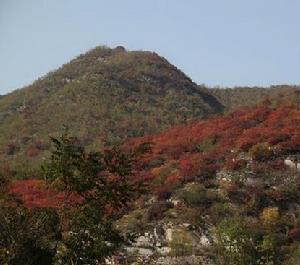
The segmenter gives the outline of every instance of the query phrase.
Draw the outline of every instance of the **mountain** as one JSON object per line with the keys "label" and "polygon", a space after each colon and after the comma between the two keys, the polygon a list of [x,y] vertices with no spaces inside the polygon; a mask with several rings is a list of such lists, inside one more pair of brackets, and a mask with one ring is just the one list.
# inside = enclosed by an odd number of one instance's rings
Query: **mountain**
{"label": "mountain", "polygon": [[203,118],[210,114],[222,111],[223,107],[215,97],[211,95],[207,89],[200,88],[189,78],[165,59],[153,52],[135,51],[126,51],[122,46],[112,49],[104,47],[98,47],[82,55],[36,81],[32,85],[15,91],[0,98],[0,145],[2,149],[1,159],[21,161],[25,157],[32,161],[39,160],[47,146],[48,136],[60,133],[63,126],[67,126],[71,134],[77,135],[87,146],[98,147],[103,141],[107,144],[118,142],[124,138],[156,133],[173,125]]}
{"label": "mountain", "polygon": [[300,86],[282,85],[272,86],[267,88],[261,87],[249,87],[221,88],[212,88],[208,90],[228,109],[236,109],[240,107],[251,106],[255,106],[265,100],[273,101],[273,104],[291,103],[295,103],[300,102]]}
{"label": "mountain", "polygon": [[[206,120],[187,125],[178,125],[159,134],[128,139],[124,145],[125,150],[151,143],[151,150],[141,156],[138,162],[140,170],[135,177],[142,179],[147,185],[148,189],[140,194],[140,198],[133,203],[131,211],[116,222],[116,226],[125,233],[132,232],[138,236],[136,242],[131,246],[126,248],[127,252],[126,257],[136,259],[137,255],[142,260],[157,260],[153,264],[240,264],[244,265],[249,264],[299,264],[300,232],[299,212],[300,206],[300,175],[297,166],[300,153],[300,112],[298,106],[284,105],[274,107],[270,105],[263,105],[256,107],[239,109],[224,115],[218,115]],[[55,192],[49,192],[38,182],[24,180],[13,183],[12,191],[23,199],[25,205],[42,207],[53,201]],[[54,202],[59,204],[59,198]]]}

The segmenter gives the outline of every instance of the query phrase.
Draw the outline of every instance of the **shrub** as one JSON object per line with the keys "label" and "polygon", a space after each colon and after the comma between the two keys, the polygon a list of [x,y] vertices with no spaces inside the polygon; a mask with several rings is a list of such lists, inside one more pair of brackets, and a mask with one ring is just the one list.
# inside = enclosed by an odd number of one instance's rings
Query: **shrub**
{"label": "shrub", "polygon": [[153,204],[151,206],[148,210],[147,215],[147,219],[150,221],[155,221],[163,219],[165,215],[165,212],[169,209],[173,207],[172,203],[168,202],[161,201],[157,202],[156,202]]}
{"label": "shrub", "polygon": [[217,137],[212,137],[208,138],[204,140],[199,144],[195,146],[195,151],[200,152],[206,152],[212,150],[216,145],[217,141]]}
{"label": "shrub", "polygon": [[270,146],[266,143],[260,144],[261,143],[254,145],[249,151],[251,156],[253,160],[260,161],[264,161],[268,160],[272,157],[273,153],[273,152]]}
{"label": "shrub", "polygon": [[158,188],[155,192],[155,194],[158,200],[166,200],[170,198],[171,194],[171,192],[169,188],[165,187],[162,187]]}
{"label": "shrub", "polygon": [[256,246],[257,242],[257,238],[255,233],[248,226],[243,218],[236,217],[232,217],[223,220],[222,222],[217,225],[216,231],[217,239],[217,243],[218,257],[220,264],[233,265],[240,265],[259,264],[260,254]]}
{"label": "shrub", "polygon": [[296,241],[300,241],[300,227],[296,227],[290,230],[289,231],[289,235],[292,239]]}
{"label": "shrub", "polygon": [[182,199],[186,204],[192,207],[207,206],[216,198],[215,194],[209,191],[201,184],[195,183],[197,184],[192,184],[187,186],[178,197]]}
{"label": "shrub", "polygon": [[10,143],[6,145],[5,150],[6,151],[4,151],[6,155],[14,155],[19,149],[19,147],[14,143]]}
{"label": "shrub", "polygon": [[[2,193],[2,191],[6,189],[8,182],[8,181],[7,177],[0,173],[0,192]],[[1,197],[2,194],[0,196]]]}
{"label": "shrub", "polygon": [[177,230],[172,233],[172,239],[170,243],[169,241],[169,245],[171,249],[171,253],[169,253],[173,256],[189,256],[193,254],[193,247],[194,249],[193,241],[194,241],[192,236],[189,232],[182,229],[175,229]]}
{"label": "shrub", "polygon": [[210,214],[214,219],[216,222],[232,215],[233,214],[233,210],[231,208],[229,203],[214,203],[210,209]]}
{"label": "shrub", "polygon": [[225,164],[226,169],[233,171],[239,170],[243,168],[247,165],[247,161],[246,160],[238,159],[229,159],[231,160],[227,160]]}
{"label": "shrub", "polygon": [[59,239],[60,240],[62,235],[59,229],[59,219],[57,214],[54,210],[48,209],[35,209],[29,210],[21,207],[7,206],[0,206],[0,264],[8,264],[53,265],[56,245]]}
{"label": "shrub", "polygon": [[27,156],[33,158],[31,157],[35,157],[38,156],[41,151],[41,150],[35,147],[31,147],[27,149],[26,154]]}
{"label": "shrub", "polygon": [[270,227],[275,226],[278,222],[280,218],[280,214],[278,208],[276,207],[270,207],[263,209],[263,212],[261,213],[260,218],[262,222],[266,227]]}

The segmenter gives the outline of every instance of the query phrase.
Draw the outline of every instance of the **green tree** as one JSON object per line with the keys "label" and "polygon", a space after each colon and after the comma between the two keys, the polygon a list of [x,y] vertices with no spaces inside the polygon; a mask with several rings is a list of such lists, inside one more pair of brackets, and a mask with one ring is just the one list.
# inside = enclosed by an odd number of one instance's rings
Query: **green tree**
{"label": "green tree", "polygon": [[69,210],[65,209],[64,218],[66,220],[68,229],[64,234],[63,238],[58,247],[55,264],[97,264],[104,261],[105,258],[112,255],[122,244],[126,239],[114,228],[113,223],[118,216],[126,207],[129,201],[133,199],[138,188],[130,182],[130,178],[133,159],[133,154],[124,152],[119,148],[115,147],[102,153],[92,152],[88,152],[79,143],[78,139],[69,136],[67,132],[59,139],[51,138],[54,146],[50,160],[43,165],[43,169],[46,180],[51,184],[56,185],[71,194],[76,194],[82,198],[82,203],[76,207]]}
{"label": "green tree", "polygon": [[232,217],[223,220],[217,227],[216,233],[218,242],[217,244],[218,254],[218,258],[219,264],[230,265],[252,265],[259,264],[260,254],[257,245],[257,235],[252,230],[248,228],[245,222],[242,218]]}

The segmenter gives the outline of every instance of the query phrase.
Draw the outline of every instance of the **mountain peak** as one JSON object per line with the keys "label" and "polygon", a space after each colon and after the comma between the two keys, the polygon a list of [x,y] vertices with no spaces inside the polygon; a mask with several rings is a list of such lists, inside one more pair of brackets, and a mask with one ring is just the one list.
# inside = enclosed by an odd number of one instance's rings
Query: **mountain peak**
{"label": "mountain peak", "polygon": [[[221,110],[222,106],[206,89],[200,89],[182,72],[162,57],[155,53],[147,51],[128,51],[123,47],[119,46],[113,49],[99,46],[61,66],[58,70],[54,71],[39,79],[29,86],[18,90],[0,99],[0,145],[5,146],[9,143],[15,146],[14,151],[8,155],[4,148],[3,154],[11,160],[12,156],[23,155],[38,142],[46,142],[49,136],[60,132],[62,125],[68,126],[72,134],[79,136],[89,145],[98,145],[102,142],[110,143],[128,137],[156,133],[175,124],[184,123],[201,118]],[[35,153],[44,153],[39,151]]]}

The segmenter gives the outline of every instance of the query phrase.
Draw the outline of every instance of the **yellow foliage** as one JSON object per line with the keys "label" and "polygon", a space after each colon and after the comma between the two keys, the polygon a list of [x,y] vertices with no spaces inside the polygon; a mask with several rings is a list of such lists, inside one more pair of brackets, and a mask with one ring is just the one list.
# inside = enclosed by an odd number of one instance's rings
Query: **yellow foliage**
{"label": "yellow foliage", "polygon": [[157,175],[158,177],[162,169],[162,167],[156,167],[157,168],[153,168],[151,171],[152,174],[157,177]]}
{"label": "yellow foliage", "polygon": [[267,207],[269,208],[265,208],[260,216],[261,221],[262,221],[265,226],[271,226],[276,225],[279,220],[280,216],[280,215],[279,211],[277,207]]}

